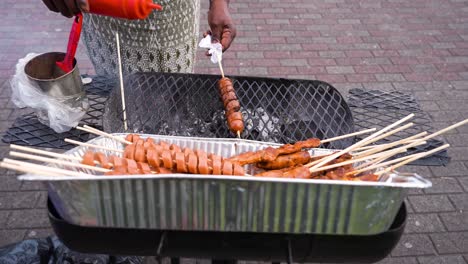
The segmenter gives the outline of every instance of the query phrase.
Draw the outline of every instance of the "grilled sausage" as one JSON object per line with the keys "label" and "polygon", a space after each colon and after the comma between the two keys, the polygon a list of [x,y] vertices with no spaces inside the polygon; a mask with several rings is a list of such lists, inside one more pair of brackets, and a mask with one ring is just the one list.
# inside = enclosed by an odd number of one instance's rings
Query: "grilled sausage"
{"label": "grilled sausage", "polygon": [[235,133],[242,133],[244,129],[242,114],[238,111],[240,111],[240,105],[237,99],[234,89],[232,81],[228,78],[223,78],[218,82],[218,86],[220,93],[221,99],[223,103],[225,110],[225,114],[227,121],[228,126],[231,132]]}
{"label": "grilled sausage", "polygon": [[276,159],[270,162],[261,162],[256,164],[257,167],[264,169],[273,170],[285,168],[290,167],[294,167],[298,165],[306,164],[306,163],[310,162],[311,158],[309,152],[305,151],[301,151],[295,153],[283,155],[278,156]]}
{"label": "grilled sausage", "polygon": [[83,156],[82,162],[80,163],[91,166],[95,166],[94,159],[94,152],[90,151],[87,151]]}

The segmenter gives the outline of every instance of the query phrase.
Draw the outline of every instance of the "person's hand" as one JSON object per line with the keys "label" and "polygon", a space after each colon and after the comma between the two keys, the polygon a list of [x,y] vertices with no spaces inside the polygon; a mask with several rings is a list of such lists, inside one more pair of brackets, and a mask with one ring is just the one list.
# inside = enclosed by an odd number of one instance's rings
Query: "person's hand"
{"label": "person's hand", "polygon": [[210,0],[210,8],[208,12],[208,22],[211,30],[207,31],[204,35],[204,37],[208,34],[210,34],[214,43],[219,42],[221,43],[223,48],[223,52],[227,50],[236,36],[236,29],[234,25],[228,9],[228,0]]}
{"label": "person's hand", "polygon": [[81,10],[86,10],[88,9],[87,2],[86,0],[42,0],[44,3],[48,8],[50,10],[54,12],[59,12],[64,16],[70,18],[75,15],[81,12]]}

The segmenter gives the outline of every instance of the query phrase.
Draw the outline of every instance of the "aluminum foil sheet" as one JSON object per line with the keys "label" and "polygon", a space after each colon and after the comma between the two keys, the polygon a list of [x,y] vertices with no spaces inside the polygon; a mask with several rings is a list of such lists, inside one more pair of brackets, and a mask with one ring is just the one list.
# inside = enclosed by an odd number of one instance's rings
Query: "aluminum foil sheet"
{"label": "aluminum foil sheet", "polygon": [[[410,188],[426,188],[431,186],[430,182],[415,174],[402,174],[396,173],[390,175],[380,182],[369,182],[265,178],[242,176],[218,176],[181,174],[109,176],[96,175],[52,177],[28,174],[20,176],[20,180],[40,180],[48,183],[50,198],[61,215],[68,221],[79,225],[88,226],[173,230],[243,232],[292,233],[358,235],[370,235],[386,231],[390,226]],[[146,135],[141,137],[150,137],[187,147],[204,150],[228,157],[240,152],[256,150],[277,144],[235,139],[212,139]],[[89,142],[117,149],[123,149],[123,145],[111,139],[99,137]],[[71,155],[82,156],[87,147],[78,147],[66,152]],[[311,154],[318,155],[330,153],[325,149],[313,149]],[[91,174],[90,170],[73,169]],[[252,173],[251,168],[247,168],[247,173]],[[127,134],[114,134],[122,137]]]}

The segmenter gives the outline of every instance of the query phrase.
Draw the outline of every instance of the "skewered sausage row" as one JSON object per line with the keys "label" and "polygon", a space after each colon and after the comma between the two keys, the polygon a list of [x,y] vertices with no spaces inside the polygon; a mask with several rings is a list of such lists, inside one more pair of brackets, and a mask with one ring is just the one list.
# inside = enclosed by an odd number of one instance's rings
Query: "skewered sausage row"
{"label": "skewered sausage row", "polygon": [[238,133],[242,133],[244,129],[244,126],[242,114],[240,111],[240,105],[236,95],[234,89],[232,81],[228,78],[225,77],[219,80],[218,86],[220,93],[221,99],[223,103],[225,110],[225,114],[230,131],[236,134]]}
{"label": "skewered sausage row", "polygon": [[[288,157],[282,157],[281,160],[277,160],[282,156],[279,155],[285,155],[294,154],[299,152],[303,149],[314,148],[320,146],[320,140],[316,138],[311,138],[304,141],[299,141],[293,144],[286,144],[276,148],[269,147],[265,149],[253,152],[246,152],[229,158],[230,161],[237,162],[242,165],[258,163],[263,163],[265,167],[278,168],[283,168],[280,164],[284,164],[284,160],[294,158],[297,162],[297,155],[291,155]],[[305,156],[308,155],[302,152],[300,161],[305,161],[305,163],[295,163],[295,165],[303,164],[308,162]]]}
{"label": "skewered sausage row", "polygon": [[[110,174],[182,173],[218,174],[231,175],[243,175],[243,168],[238,164],[254,164],[259,168],[267,170],[254,175],[258,177],[269,177],[315,179],[374,181],[378,180],[378,176],[371,173],[366,173],[356,176],[349,176],[348,172],[353,170],[352,164],[345,165],[332,169],[311,173],[307,167],[303,165],[312,161],[321,159],[328,155],[312,156],[305,149],[319,146],[321,140],[314,138],[292,144],[286,144],[276,148],[269,147],[260,151],[243,153],[228,159],[201,151],[193,151],[187,148],[181,149],[179,146],[162,141],[157,144],[150,138],[143,140],[137,135],[127,135],[126,140],[133,143],[125,148],[123,159],[113,156],[108,158],[101,153],[85,153],[82,162],[91,165],[98,163],[103,167],[115,169]],[[343,162],[354,158],[349,154],[344,154],[324,165],[330,165]],[[113,160],[117,165],[112,165]]]}
{"label": "skewered sausage row", "polygon": [[[96,160],[104,168],[113,168],[115,171],[107,174],[143,174],[156,172],[157,173],[186,173],[212,175],[245,175],[244,169],[237,163],[229,161],[220,156],[199,150],[194,151],[188,148],[181,149],[179,146],[162,141],[157,144],[149,137],[146,141],[142,139],[133,137],[137,141],[127,146],[124,151],[123,158],[112,156],[112,163],[101,153],[86,152],[83,158],[82,164],[94,166]],[[126,139],[130,141],[131,137]],[[151,168],[155,169],[152,172]]]}

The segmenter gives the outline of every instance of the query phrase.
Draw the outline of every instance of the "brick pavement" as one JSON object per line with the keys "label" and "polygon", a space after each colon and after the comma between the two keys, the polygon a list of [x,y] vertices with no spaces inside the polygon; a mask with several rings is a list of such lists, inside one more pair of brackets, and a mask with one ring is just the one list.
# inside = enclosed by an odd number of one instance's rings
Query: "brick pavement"
{"label": "brick pavement", "polygon": [[[227,74],[316,79],[329,82],[345,93],[348,89],[358,87],[386,90],[404,90],[412,93],[431,117],[436,128],[441,128],[468,116],[468,2],[463,0],[432,1],[426,0],[288,0],[233,0],[231,6],[239,31],[235,44],[225,56],[224,67]],[[417,172],[433,181],[434,187],[428,190],[411,192],[408,201],[410,214],[404,236],[392,255],[380,263],[468,263],[468,257],[468,160],[468,126],[449,132],[444,138],[453,145],[449,151],[453,161],[446,167],[407,167],[407,170]],[[70,21],[45,10],[40,1],[26,0],[2,0],[0,4],[0,88],[0,128],[3,132],[21,112],[11,105],[8,79],[12,74],[16,60],[29,52],[65,50]],[[44,209],[46,196],[42,184],[18,182],[15,174],[0,170],[0,246],[26,238],[44,236],[50,233]],[[218,73],[218,69],[204,58],[200,51],[196,71],[200,73]],[[92,67],[87,58],[84,47],[80,45],[78,57],[81,73],[93,73]],[[203,5],[201,30],[206,29],[206,0],[201,0]],[[3,144],[0,148],[1,158],[6,154],[7,149]]]}

